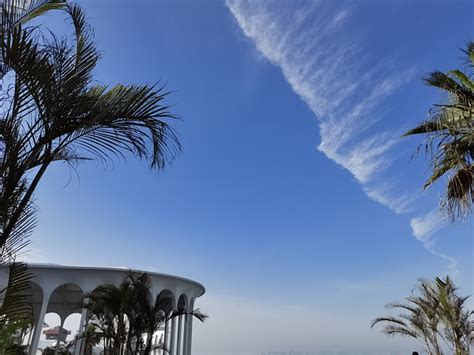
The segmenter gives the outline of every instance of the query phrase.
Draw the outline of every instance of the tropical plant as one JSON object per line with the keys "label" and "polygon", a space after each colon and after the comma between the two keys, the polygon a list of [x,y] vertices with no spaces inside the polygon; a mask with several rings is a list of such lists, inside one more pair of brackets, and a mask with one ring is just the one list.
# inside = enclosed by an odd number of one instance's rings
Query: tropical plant
{"label": "tropical plant", "polygon": [[27,272],[27,266],[23,263],[13,263],[9,265],[8,285],[0,293],[3,297],[2,304],[0,308],[0,354],[16,353],[17,347],[22,344],[23,337],[26,331],[32,323],[32,310],[30,306],[31,300],[29,293],[27,291],[29,288],[29,281],[31,277]]}
{"label": "tropical plant", "polygon": [[466,301],[469,297],[462,297],[458,295],[456,287],[451,279],[447,276],[445,279],[437,278],[433,281],[421,280],[417,286],[418,294],[413,294],[407,298],[405,303],[390,303],[386,307],[390,309],[399,309],[403,312],[397,316],[389,316],[377,318],[372,322],[372,327],[380,323],[385,324],[382,332],[388,335],[400,335],[413,338],[423,343],[429,355],[443,355],[443,347],[447,347],[452,354],[459,355],[468,355],[470,345],[474,339],[474,322],[473,318],[474,312],[466,309]]}
{"label": "tropical plant", "polygon": [[124,345],[127,341],[127,306],[131,306],[131,285],[128,280],[124,280],[119,286],[109,285],[102,285],[97,288],[86,296],[87,308],[93,316],[89,324],[94,326],[97,332],[104,343],[104,349],[111,354],[115,353],[122,354],[124,350]]}
{"label": "tropical plant", "polygon": [[93,84],[93,71],[100,56],[92,40],[91,30],[87,25],[84,14],[78,6],[71,5],[66,8],[74,26],[75,36],[72,43],[50,34],[50,40],[39,35],[37,27],[27,28],[16,26],[4,33],[2,47],[3,61],[13,72],[13,85],[5,94],[2,105],[5,109],[0,119],[0,236],[0,246],[4,245],[13,234],[32,204],[32,196],[48,167],[55,162],[64,162],[73,166],[83,160],[96,158],[108,161],[116,157],[125,157],[126,152],[149,160],[152,168],[163,169],[181,147],[174,132],[165,120],[175,118],[162,103],[166,95],[162,89],[154,86],[120,85],[110,88],[105,85]]}
{"label": "tropical plant", "polygon": [[[50,32],[46,35],[39,26],[29,27],[23,23],[49,9],[63,7],[63,2],[34,0],[28,1],[7,0],[2,2],[2,21],[0,25],[0,76],[3,80],[0,95],[0,262],[3,269],[10,267],[19,251],[26,246],[29,237],[36,224],[36,209],[33,202],[34,192],[49,166],[55,162],[63,162],[73,167],[81,161],[96,158],[107,161],[130,154],[149,161],[151,168],[163,169],[181,148],[173,130],[166,121],[175,119],[163,102],[166,95],[162,87],[139,85],[118,85],[111,88],[93,82],[93,73],[100,56],[93,41],[91,28],[87,25],[84,14],[77,5],[69,5],[64,8],[74,28],[74,37],[63,39]],[[25,314],[24,302],[22,312],[7,310],[5,301],[0,312],[0,330],[10,331],[16,322],[12,317],[15,312]],[[23,290],[12,290],[17,283],[24,283],[24,274],[19,281],[9,277],[8,291],[12,294]],[[0,295],[0,302],[5,299],[6,287]],[[12,297],[13,302],[19,304],[21,299]]]}
{"label": "tropical plant", "polygon": [[23,343],[24,330],[28,328],[30,324],[27,319],[21,320],[14,319],[3,325],[0,332],[0,344],[1,354],[26,354],[26,347]]}
{"label": "tropical plant", "polygon": [[[57,0],[4,0],[1,5],[2,11],[2,19],[1,26],[6,27],[7,26],[11,28],[19,24],[23,24],[39,16],[48,11],[61,8],[65,6],[65,1]],[[0,56],[0,78],[4,76],[9,69],[3,62],[3,56]]]}
{"label": "tropical plant", "polygon": [[[3,14],[8,18],[8,23],[14,26],[18,24],[25,23],[43,14],[48,11],[56,9],[61,9],[66,5],[66,1],[60,0],[2,0]],[[1,23],[5,24],[5,20]]]}
{"label": "tropical plant", "polygon": [[426,182],[424,188],[428,187],[446,175],[448,180],[445,197],[441,204],[442,209],[453,219],[465,217],[471,213],[474,200],[474,82],[473,74],[474,64],[474,42],[468,42],[464,52],[466,59],[466,70],[455,69],[447,72],[435,71],[431,73],[424,79],[425,83],[440,90],[448,96],[445,103],[433,105],[428,118],[424,123],[406,132],[405,136],[422,134],[426,137],[423,145],[430,158],[429,163],[433,173]]}
{"label": "tropical plant", "polygon": [[170,298],[163,299],[158,296],[153,300],[150,292],[150,283],[148,274],[144,273],[138,276],[134,276],[132,272],[128,276],[132,283],[134,298],[137,302],[135,304],[135,309],[128,317],[130,324],[135,326],[134,336],[138,339],[143,339],[143,334],[145,334],[145,341],[143,341],[142,352],[139,354],[149,354],[155,349],[152,340],[155,333],[167,322],[174,318],[181,316],[190,316],[194,317],[203,323],[208,316],[197,310],[199,309],[188,311],[179,304],[174,309]]}
{"label": "tropical plant", "polygon": [[109,354],[149,354],[154,350],[164,347],[153,345],[152,339],[154,334],[168,321],[178,316],[186,315],[195,317],[203,322],[207,317],[198,310],[188,311],[182,308],[173,308],[171,303],[159,297],[152,299],[150,289],[149,275],[145,273],[137,275],[131,272],[119,286],[109,285],[100,286],[85,296],[86,307],[92,315],[89,325],[95,328],[96,342],[98,338],[104,344],[104,353]]}
{"label": "tropical plant", "polygon": [[70,353],[66,347],[67,346],[61,345],[57,347],[54,345],[52,345],[47,347],[43,350],[42,355],[69,355]]}
{"label": "tropical plant", "polygon": [[[16,262],[16,255],[26,247],[30,235],[36,223],[34,208],[30,205],[21,212],[17,223],[11,230],[9,239],[0,244],[0,271],[5,277],[0,287],[0,354],[23,354],[25,350],[21,343],[25,330],[31,325],[31,307],[29,307],[28,283],[30,278],[25,264]],[[0,79],[11,70],[4,62],[5,57],[3,52],[8,35],[16,27],[47,11],[64,6],[65,2],[54,0],[6,0],[1,3],[0,10],[0,32],[1,36],[0,51]],[[8,162],[4,160],[5,152],[9,148],[4,136],[0,132],[0,183],[0,236],[4,232],[5,222],[4,216],[15,206],[10,205],[13,199],[3,193],[5,181],[3,171],[7,169],[14,169],[13,165],[8,167]],[[2,94],[0,99],[2,107],[2,113],[0,121],[2,128],[5,118],[3,114],[7,112],[4,108],[9,100]]]}
{"label": "tropical plant", "polygon": [[[0,79],[7,73],[13,69],[5,64],[7,44],[13,32],[24,23],[50,10],[63,8],[66,4],[64,1],[56,0],[3,0],[1,4],[0,34],[2,39],[0,43]],[[11,138],[4,129],[8,121],[9,116],[13,116],[10,109],[1,109],[0,124],[1,129],[0,134],[0,191],[2,191],[0,201],[0,209],[1,213],[0,224],[0,235],[4,237],[6,220],[4,217],[6,211],[15,207],[9,204],[13,201],[9,194],[4,192],[5,186],[9,181],[5,179],[6,177],[5,171],[10,170],[10,174],[14,175],[16,166],[8,164],[13,163],[8,158],[7,151],[16,148],[9,145],[14,143],[8,138]],[[9,235],[10,239],[6,238],[0,245],[0,263],[5,264],[9,267],[10,263],[15,260],[15,255],[26,246],[27,238],[36,224],[34,209],[25,207],[19,215],[17,225],[11,227],[12,230]],[[9,105],[14,104],[7,92],[2,92],[0,99],[2,108]],[[16,191],[15,186],[11,188]]]}
{"label": "tropical plant", "polygon": [[83,350],[84,355],[92,355],[92,353],[93,347],[99,344],[101,340],[100,338],[100,334],[98,332],[96,327],[92,324],[88,324],[85,328],[81,338],[84,342],[84,352]]}

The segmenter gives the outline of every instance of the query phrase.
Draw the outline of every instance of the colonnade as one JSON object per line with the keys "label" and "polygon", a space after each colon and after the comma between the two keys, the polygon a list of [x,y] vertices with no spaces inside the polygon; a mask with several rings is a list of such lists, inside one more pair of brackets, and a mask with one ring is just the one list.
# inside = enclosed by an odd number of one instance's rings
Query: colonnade
{"label": "colonnade", "polygon": [[[167,350],[155,349],[152,353],[152,355],[191,355],[192,333],[192,315],[182,315],[172,319],[164,325],[164,329],[163,344],[160,344]],[[159,345],[158,341],[153,343],[155,346]]]}
{"label": "colonnade", "polygon": [[[158,349],[153,350],[151,355],[191,355],[192,341],[192,334],[193,316],[189,314],[183,314],[173,318],[164,324],[163,335],[163,344],[160,344],[160,339],[157,335],[153,335],[153,348],[159,345],[163,345],[164,349]],[[37,320],[32,333],[29,336],[31,340],[29,342],[29,355],[36,355],[38,349],[40,337],[42,333],[45,317],[47,313],[49,296],[45,295],[45,300],[42,304],[38,320]],[[80,321],[77,335],[79,339],[74,350],[74,355],[83,355],[84,348],[81,336],[88,322],[88,313],[86,308],[82,308]],[[65,317],[60,317],[60,326],[64,326]],[[192,309],[190,304],[187,309]]]}
{"label": "colonnade", "polygon": [[[104,284],[119,285],[131,271],[125,269],[109,268],[77,267],[35,264],[29,266],[29,271],[34,277],[31,283],[33,311],[35,326],[28,336],[29,355],[36,355],[42,333],[46,314],[53,312],[59,315],[61,327],[69,315],[75,313],[81,313],[78,333],[79,339],[88,323],[90,315],[86,307],[78,308],[87,293]],[[195,300],[205,292],[204,286],[194,281],[174,276],[156,273],[148,273],[150,280],[150,297],[163,297],[167,304],[165,312],[175,309],[183,310],[188,312],[193,310]],[[193,315],[185,313],[166,322],[162,328],[153,337],[155,347],[160,344],[160,339],[166,350],[154,349],[151,355],[191,355]],[[79,340],[74,351],[74,355],[82,355],[84,351],[83,341]],[[135,274],[141,271],[134,271]]]}

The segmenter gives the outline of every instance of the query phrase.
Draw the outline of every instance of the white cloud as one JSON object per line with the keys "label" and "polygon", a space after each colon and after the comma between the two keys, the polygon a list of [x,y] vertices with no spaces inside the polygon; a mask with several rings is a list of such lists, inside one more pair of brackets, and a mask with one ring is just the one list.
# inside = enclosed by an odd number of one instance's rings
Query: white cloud
{"label": "white cloud", "polygon": [[[398,141],[399,133],[375,130],[381,104],[413,76],[414,71],[397,69],[395,74],[386,75],[388,60],[371,61],[365,57],[365,46],[357,34],[344,32],[344,24],[350,16],[346,2],[305,2],[303,6],[298,2],[266,2],[255,0],[227,0],[227,5],[245,36],[252,40],[260,54],[280,69],[291,87],[315,114],[319,122],[321,140],[318,149],[329,158],[349,171],[361,185],[368,197],[398,213],[406,213],[411,210],[414,194],[403,194],[393,181],[384,174],[392,162],[391,151]],[[447,260],[454,271],[457,262],[449,256],[434,251],[432,234],[445,224],[436,213],[411,219],[411,225],[415,236],[432,253]]]}
{"label": "white cloud", "polygon": [[423,216],[412,218],[410,222],[413,234],[417,240],[421,241],[426,250],[427,250],[434,255],[440,257],[448,262],[448,269],[451,274],[458,272],[456,259],[448,255],[438,252],[434,248],[435,242],[434,233],[438,231],[448,224],[446,218],[442,216],[438,210],[434,210]]}
{"label": "white cloud", "polygon": [[412,209],[411,204],[416,198],[414,194],[400,194],[394,195],[392,191],[394,190],[392,184],[388,183],[379,183],[376,187],[368,188],[364,188],[367,195],[375,201],[380,203],[388,207],[396,213],[399,214],[409,213]]}
{"label": "white cloud", "polygon": [[[369,197],[397,211],[401,211],[405,207],[391,200],[386,187],[381,188],[373,185],[375,178],[392,164],[387,152],[398,142],[398,134],[387,132],[370,133],[370,129],[378,119],[374,113],[381,102],[403,84],[412,75],[410,71],[391,77],[382,75],[382,63],[368,64],[364,58],[362,47],[355,38],[341,34],[341,30],[350,13],[347,7],[332,3],[328,6],[321,2],[298,3],[295,7],[293,3],[278,4],[287,7],[283,9],[270,2],[228,0],[227,4],[244,34],[254,42],[259,53],[276,66],[280,68],[285,78],[292,88],[315,114],[319,121],[321,141],[318,149],[331,159],[349,171],[362,184]],[[387,191],[387,196],[381,196]]]}
{"label": "white cloud", "polygon": [[431,248],[429,251],[434,255],[439,257],[447,261],[448,263],[448,270],[447,274],[451,276],[458,274],[459,272],[457,259],[453,257],[446,254],[440,253]]}
{"label": "white cloud", "polygon": [[445,226],[447,222],[446,219],[441,216],[438,210],[435,210],[423,216],[417,217],[411,219],[410,223],[414,236],[419,240],[427,245],[432,245],[433,241],[432,237],[433,233]]}

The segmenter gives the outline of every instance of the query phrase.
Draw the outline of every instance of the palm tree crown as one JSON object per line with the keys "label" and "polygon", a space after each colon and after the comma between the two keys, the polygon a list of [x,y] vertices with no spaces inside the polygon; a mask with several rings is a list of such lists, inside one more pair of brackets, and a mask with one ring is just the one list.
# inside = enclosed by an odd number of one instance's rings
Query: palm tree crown
{"label": "palm tree crown", "polygon": [[434,105],[429,112],[429,119],[420,125],[406,132],[404,136],[421,134],[426,136],[425,145],[426,150],[431,153],[430,164],[433,172],[423,187],[427,188],[443,176],[448,175],[446,194],[441,206],[449,215],[453,219],[466,216],[471,212],[474,199],[474,81],[473,75],[474,65],[474,42],[469,42],[464,51],[466,58],[466,70],[453,70],[446,73],[438,71],[433,72],[424,79],[428,85],[439,89],[447,94],[447,103]]}
{"label": "palm tree crown", "polygon": [[426,352],[431,355],[441,355],[443,347],[448,347],[451,353],[455,355],[469,355],[469,347],[474,339],[474,320],[472,319],[474,312],[466,310],[466,301],[468,297],[458,296],[457,289],[451,279],[447,276],[445,279],[437,278],[433,281],[421,280],[417,287],[418,294],[413,294],[407,298],[405,303],[391,303],[386,306],[390,309],[399,309],[403,312],[397,316],[389,316],[377,318],[372,322],[372,327],[380,323],[384,324],[383,333],[390,335],[400,335],[413,338],[424,344]]}
{"label": "palm tree crown", "polygon": [[117,157],[125,157],[127,152],[149,161],[151,168],[163,169],[181,148],[174,131],[167,122],[176,118],[163,103],[166,94],[161,87],[141,85],[118,85],[111,88],[105,85],[94,83],[93,72],[100,56],[92,40],[91,31],[80,8],[74,5],[66,7],[76,34],[71,42],[52,35],[47,40],[38,33],[38,28],[26,28],[21,25],[1,27],[3,42],[0,47],[4,63],[11,73],[12,84],[1,98],[3,110],[0,116],[0,246],[6,245],[8,240],[14,240],[19,235],[24,235],[22,228],[30,226],[34,211],[31,200],[34,191],[50,164],[60,161],[73,165],[84,160],[96,158],[107,161]]}

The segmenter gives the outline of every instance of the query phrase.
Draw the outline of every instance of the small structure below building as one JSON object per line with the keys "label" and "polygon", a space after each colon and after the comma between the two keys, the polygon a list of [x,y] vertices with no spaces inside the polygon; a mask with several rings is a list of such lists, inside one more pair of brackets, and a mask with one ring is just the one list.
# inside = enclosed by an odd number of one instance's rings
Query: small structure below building
{"label": "small structure below building", "polygon": [[68,335],[72,332],[68,330],[59,326],[57,326],[46,330],[42,333],[46,336],[46,340],[58,340],[64,342],[65,342]]}

